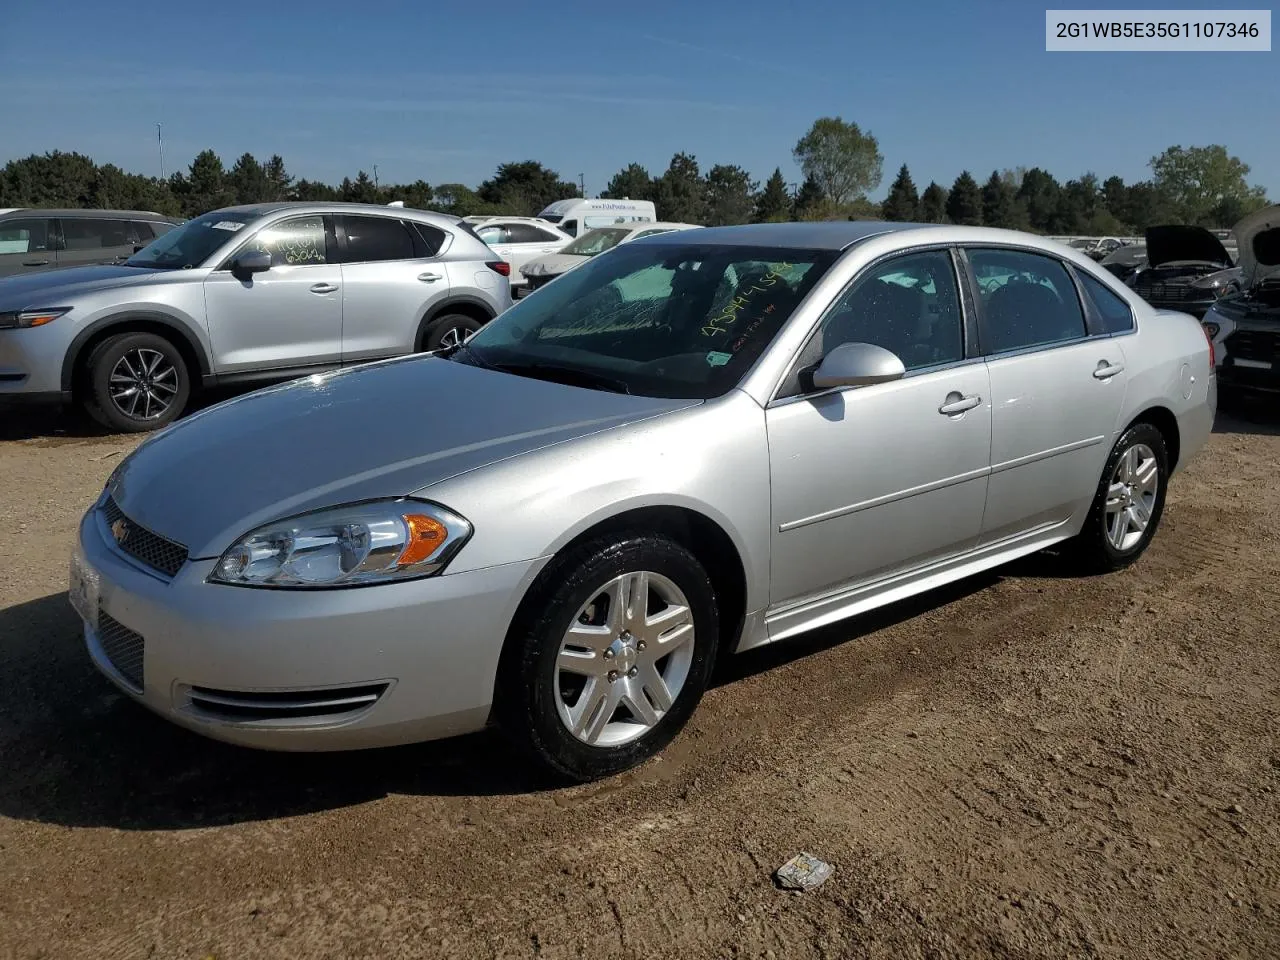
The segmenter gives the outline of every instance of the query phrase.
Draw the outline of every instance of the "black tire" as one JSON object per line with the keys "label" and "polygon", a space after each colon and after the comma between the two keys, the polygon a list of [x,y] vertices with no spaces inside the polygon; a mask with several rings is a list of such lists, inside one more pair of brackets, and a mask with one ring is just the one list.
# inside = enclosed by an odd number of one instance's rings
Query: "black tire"
{"label": "black tire", "polygon": [[462,314],[446,314],[431,321],[425,332],[421,349],[425,351],[434,351],[453,344],[451,334],[460,340],[483,327],[483,323],[473,317]]}
{"label": "black tire", "polygon": [[[540,576],[523,604],[507,639],[499,669],[495,693],[495,718],[506,737],[527,757],[558,781],[586,782],[615,774],[637,765],[663,750],[683,728],[705,692],[715,660],[720,625],[714,589],[703,567],[686,548],[662,536],[637,532],[608,535],[582,544],[554,560]],[[686,676],[669,709],[638,739],[610,746],[591,745],[577,738],[562,720],[556,698],[559,648],[572,619],[612,578],[638,570],[656,573],[672,581],[685,596],[693,619],[693,652]]]}
{"label": "black tire", "polygon": [[[1166,499],[1169,474],[1167,446],[1163,435],[1152,423],[1140,422],[1128,428],[1116,442],[1107,460],[1082,531],[1069,544],[1067,555],[1083,573],[1105,573],[1122,569],[1134,563],[1147,549],[1160,523]],[[1157,486],[1147,525],[1135,542],[1121,549],[1112,543],[1109,533],[1107,502],[1112,479],[1121,460],[1130,449],[1141,444],[1150,449],[1154,456],[1157,472]]]}
{"label": "black tire", "polygon": [[[109,336],[93,348],[84,365],[83,407],[93,419],[109,430],[120,433],[137,433],[157,430],[176,420],[184,411],[191,395],[190,373],[181,353],[169,340],[153,333],[135,332]],[[150,386],[150,397],[142,393],[142,401],[132,405],[128,399],[113,399],[113,387],[118,394],[119,383],[112,383],[113,373],[139,367],[138,358],[153,358],[158,355],[160,359],[152,369],[155,377],[143,377]],[[152,404],[153,397],[167,400],[158,413]]]}

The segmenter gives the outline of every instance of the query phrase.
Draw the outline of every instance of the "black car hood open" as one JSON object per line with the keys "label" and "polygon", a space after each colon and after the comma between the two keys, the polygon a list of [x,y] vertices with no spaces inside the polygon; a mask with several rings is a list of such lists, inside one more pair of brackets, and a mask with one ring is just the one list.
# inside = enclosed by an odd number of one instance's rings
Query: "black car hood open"
{"label": "black car hood open", "polygon": [[1203,227],[1188,225],[1160,225],[1146,228],[1145,234],[1148,266],[1156,267],[1173,262],[1200,262],[1228,267],[1235,266],[1222,243],[1213,233]]}

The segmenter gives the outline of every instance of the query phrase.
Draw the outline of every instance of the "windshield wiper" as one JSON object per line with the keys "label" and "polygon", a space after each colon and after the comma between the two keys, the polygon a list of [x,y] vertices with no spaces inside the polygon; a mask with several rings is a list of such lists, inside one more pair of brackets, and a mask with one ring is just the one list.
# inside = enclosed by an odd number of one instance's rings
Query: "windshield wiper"
{"label": "windshield wiper", "polygon": [[554,382],[602,388],[617,393],[630,394],[628,384],[621,380],[581,369],[538,362],[511,362],[491,365],[493,368],[506,372]]}

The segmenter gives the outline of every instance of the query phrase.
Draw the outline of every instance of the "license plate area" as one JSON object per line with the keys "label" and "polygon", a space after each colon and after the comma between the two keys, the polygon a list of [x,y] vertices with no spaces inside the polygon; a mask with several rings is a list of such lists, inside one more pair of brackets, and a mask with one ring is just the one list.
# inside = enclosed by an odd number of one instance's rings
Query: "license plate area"
{"label": "license plate area", "polygon": [[78,545],[73,551],[70,563],[69,575],[68,594],[71,605],[86,624],[96,629],[99,615],[100,577],[97,571],[88,563]]}

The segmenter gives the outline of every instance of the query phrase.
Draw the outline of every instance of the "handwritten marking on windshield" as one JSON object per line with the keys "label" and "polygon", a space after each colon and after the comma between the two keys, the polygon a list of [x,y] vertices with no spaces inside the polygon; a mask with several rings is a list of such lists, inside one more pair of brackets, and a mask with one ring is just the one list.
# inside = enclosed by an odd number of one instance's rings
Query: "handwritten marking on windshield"
{"label": "handwritten marking on windshield", "polygon": [[[755,281],[745,292],[737,295],[723,308],[721,312],[701,328],[703,335],[709,337],[722,335],[729,332],[732,325],[736,322],[741,311],[749,305],[751,294],[767,292],[782,279],[782,271],[790,269],[791,264],[783,263],[772,268],[768,274]],[[771,303],[764,312],[772,312],[773,307]]]}

